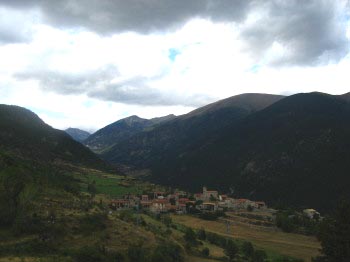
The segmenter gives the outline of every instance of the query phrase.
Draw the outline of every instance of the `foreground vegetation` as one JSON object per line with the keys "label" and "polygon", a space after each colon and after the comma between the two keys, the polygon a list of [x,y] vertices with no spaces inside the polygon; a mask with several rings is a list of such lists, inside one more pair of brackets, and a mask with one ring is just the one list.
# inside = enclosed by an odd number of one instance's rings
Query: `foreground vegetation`
{"label": "foreground vegetation", "polygon": [[[0,248],[0,261],[70,261],[74,262],[105,261],[147,261],[151,262],[170,261],[222,261],[285,262],[310,261],[311,257],[318,257],[320,245],[315,237],[263,229],[250,225],[230,224],[230,232],[227,232],[226,217],[221,217],[214,221],[186,215],[156,215],[143,210],[130,210],[112,211],[109,207],[110,199],[129,193],[138,194],[166,189],[159,186],[122,176],[62,163],[47,166],[19,159],[11,155],[2,154],[0,158]],[[332,227],[324,226],[323,243],[324,252],[316,261],[337,261],[327,258],[333,255],[329,248],[335,243],[326,238],[332,234]]]}

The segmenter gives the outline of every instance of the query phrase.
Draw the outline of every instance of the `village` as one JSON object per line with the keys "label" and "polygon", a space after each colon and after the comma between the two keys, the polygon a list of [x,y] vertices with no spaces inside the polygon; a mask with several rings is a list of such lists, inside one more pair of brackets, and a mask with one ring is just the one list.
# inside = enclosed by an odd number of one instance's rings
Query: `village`
{"label": "village", "polygon": [[164,192],[153,192],[148,194],[138,195],[133,195],[129,194],[125,195],[120,199],[113,199],[110,203],[110,208],[114,210],[133,208],[147,210],[153,213],[159,214],[160,213],[168,213],[170,212],[178,214],[183,214],[199,212],[206,212],[229,211],[246,209],[257,210],[266,210],[267,207],[264,201],[252,201],[248,199],[235,199],[223,194],[221,195],[216,190],[209,190],[204,186],[202,193],[197,193],[192,195],[183,191],[177,191],[172,194]]}

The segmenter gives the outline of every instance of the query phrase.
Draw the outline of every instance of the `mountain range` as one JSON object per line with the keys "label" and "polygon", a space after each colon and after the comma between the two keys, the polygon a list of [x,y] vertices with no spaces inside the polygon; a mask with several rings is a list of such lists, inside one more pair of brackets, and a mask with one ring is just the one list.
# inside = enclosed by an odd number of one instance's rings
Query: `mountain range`
{"label": "mountain range", "polygon": [[171,120],[175,118],[175,115],[167,115],[167,116],[150,119],[144,119],[134,115],[115,122],[99,130],[93,134],[83,141],[84,144],[92,150],[97,153],[99,153],[113,146],[113,145],[125,140],[140,132],[153,129],[156,126],[160,124]]}
{"label": "mountain range", "polygon": [[146,169],[150,171],[150,179],[155,182],[184,188],[195,192],[205,185],[227,192],[232,192],[235,196],[256,199],[263,199],[272,204],[280,204],[316,207],[320,209],[329,209],[340,197],[349,197],[350,178],[346,171],[350,169],[350,125],[347,121],[350,117],[350,104],[349,94],[336,96],[320,93],[295,94],[287,97],[262,94],[246,94],[233,97],[203,107],[159,125],[149,130],[145,130],[119,140],[101,154],[102,158],[111,163],[131,166],[137,169]]}
{"label": "mountain range", "polygon": [[[244,197],[256,200],[265,200],[271,205],[284,205],[302,207],[313,207],[323,210],[330,210],[339,199],[350,197],[350,132],[350,94],[336,96],[320,93],[306,93],[287,96],[260,94],[244,94],[228,98],[195,110],[187,114],[179,116],[172,115],[148,120],[135,116],[119,120],[95,132],[80,143],[76,141],[64,131],[57,130],[44,123],[38,116],[26,109],[15,106],[0,105],[0,167],[7,161],[4,156],[10,155],[45,163],[66,162],[91,167],[104,168],[108,166],[100,157],[110,164],[120,167],[125,166],[134,170],[147,171],[146,179],[169,186],[182,188],[193,192],[198,191],[205,185],[231,194],[235,197]],[[83,133],[73,129],[73,135]],[[94,154],[90,149],[100,154]]]}

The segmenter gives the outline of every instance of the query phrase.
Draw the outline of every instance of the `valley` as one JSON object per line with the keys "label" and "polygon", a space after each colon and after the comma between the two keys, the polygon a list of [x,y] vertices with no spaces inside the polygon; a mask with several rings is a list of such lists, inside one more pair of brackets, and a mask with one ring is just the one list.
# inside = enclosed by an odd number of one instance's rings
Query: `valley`
{"label": "valley", "polygon": [[[172,115],[148,120],[133,116],[113,123],[90,135],[74,128],[66,132],[52,128],[28,109],[0,104],[0,261],[70,261],[74,262],[135,261],[159,262],[164,261],[182,262],[200,261],[309,262],[321,255],[322,241],[328,223],[332,223],[333,211],[342,198],[347,198],[349,183],[347,153],[350,144],[348,123],[340,120],[350,116],[350,104],[346,95],[338,96],[314,93],[286,97],[260,94],[246,94],[222,100],[181,116]],[[346,217],[346,209],[340,215]],[[81,140],[81,135],[89,136]]]}

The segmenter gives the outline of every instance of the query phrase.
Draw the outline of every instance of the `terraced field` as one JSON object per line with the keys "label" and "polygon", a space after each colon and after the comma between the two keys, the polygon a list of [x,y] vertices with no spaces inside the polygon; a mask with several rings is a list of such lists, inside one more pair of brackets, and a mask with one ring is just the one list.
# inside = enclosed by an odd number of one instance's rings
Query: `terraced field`
{"label": "terraced field", "polygon": [[297,258],[303,259],[306,261],[310,262],[312,257],[318,256],[320,245],[315,237],[283,232],[272,228],[255,226],[242,223],[231,224],[229,231],[231,233],[227,233],[227,227],[224,221],[211,221],[203,220],[192,216],[182,215],[183,216],[176,215],[172,215],[173,222],[194,228],[205,228],[205,230],[222,235],[229,236],[239,239],[251,241],[256,247],[265,249],[267,252],[278,253]]}

